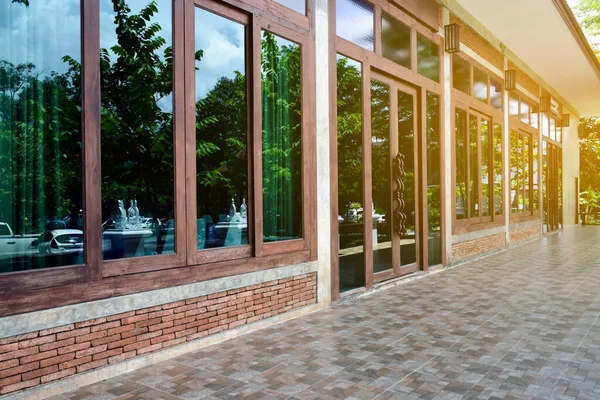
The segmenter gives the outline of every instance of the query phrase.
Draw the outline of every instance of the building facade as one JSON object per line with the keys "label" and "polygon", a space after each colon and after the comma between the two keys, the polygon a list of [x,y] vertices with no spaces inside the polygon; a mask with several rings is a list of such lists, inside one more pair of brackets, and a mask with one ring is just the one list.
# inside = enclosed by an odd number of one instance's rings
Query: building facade
{"label": "building facade", "polygon": [[127,0],[10,1],[0,6],[0,347],[0,396],[39,399],[327,307],[340,298],[361,294],[402,277],[423,274],[478,257],[578,224],[578,119],[600,109],[600,66],[563,0],[506,1],[501,7],[491,0]]}

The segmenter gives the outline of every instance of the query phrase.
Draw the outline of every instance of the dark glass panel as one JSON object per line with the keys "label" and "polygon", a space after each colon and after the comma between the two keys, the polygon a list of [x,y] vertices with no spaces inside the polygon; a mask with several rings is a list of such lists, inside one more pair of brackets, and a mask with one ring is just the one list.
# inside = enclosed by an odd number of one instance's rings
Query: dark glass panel
{"label": "dark glass panel", "polygon": [[522,99],[521,98],[520,111],[520,118],[522,122],[528,125],[530,124],[529,113],[530,108],[529,104],[526,100]]}
{"label": "dark glass panel", "polygon": [[[248,244],[248,234],[247,213],[249,204],[248,187],[247,121],[245,40],[246,36],[246,29],[243,25],[196,7],[195,17],[196,41],[196,54],[203,53],[196,61],[196,117],[197,235],[197,246],[198,250]],[[227,62],[216,68],[212,63],[224,53],[228,53]],[[223,40],[225,31],[229,40]]]}
{"label": "dark glass panel", "polygon": [[439,82],[439,46],[425,36],[418,34],[417,37],[417,69],[418,73],[436,82]]}
{"label": "dark glass panel", "polygon": [[453,86],[454,88],[467,94],[470,94],[470,64],[465,60],[453,54],[452,60],[453,78]]}
{"label": "dark glass panel", "polygon": [[302,238],[303,195],[302,188],[302,106],[301,79],[301,46],[267,31],[263,31],[261,60],[263,152],[263,241],[270,242]]}
{"label": "dark glass panel", "polygon": [[273,0],[301,14],[305,15],[306,13],[306,5],[305,0]]}
{"label": "dark glass panel", "polygon": [[364,187],[363,182],[363,138],[362,91],[361,64],[348,58],[338,55],[337,60],[337,141],[338,163],[338,186],[339,234],[338,238],[339,248],[339,266],[340,292],[364,286],[365,273],[364,264],[364,231],[362,207]]}
{"label": "dark glass panel", "polygon": [[544,215],[544,224],[548,224],[548,213],[549,209],[548,204],[548,181],[549,177],[548,164],[548,144],[546,140],[542,140],[542,203]]}
{"label": "dark glass panel", "polygon": [[467,180],[468,165],[467,150],[467,145],[468,141],[467,134],[467,115],[466,111],[457,108],[455,114],[455,133],[456,177],[456,209],[455,211],[457,220],[468,218],[467,213],[468,202],[467,195],[468,191]]}
{"label": "dark glass panel", "polygon": [[479,181],[478,141],[478,119],[475,115],[470,115],[469,122],[469,163],[470,173],[469,177],[470,199],[469,214],[470,218],[475,218],[479,217],[479,194],[480,190]]}
{"label": "dark glass panel", "polygon": [[503,194],[502,181],[502,167],[503,163],[502,156],[502,126],[498,124],[494,124],[493,145],[493,164],[494,172],[493,170],[494,178],[494,205],[495,215],[503,215],[503,199],[502,192]]}
{"label": "dark glass panel", "polygon": [[538,156],[538,143],[537,139],[533,138],[532,141],[532,169],[533,173],[532,178],[533,179],[532,184],[533,191],[532,206],[532,210],[535,211],[538,209],[539,195],[539,185],[538,181],[539,179]]}
{"label": "dark glass panel", "polygon": [[0,273],[72,265],[83,263],[83,225],[81,95],[81,19],[80,0],[48,0],[26,2],[0,1],[0,156]]}
{"label": "dark glass panel", "polygon": [[510,131],[510,168],[511,190],[511,213],[519,213],[518,187],[519,189],[519,157],[520,153],[519,144],[519,136],[516,130],[512,129]]}
{"label": "dark glass panel", "polygon": [[415,175],[416,170],[415,153],[414,110],[414,97],[411,95],[398,90],[398,129],[399,151],[405,156],[404,161],[404,168],[405,172],[404,183],[404,196],[405,206],[404,213],[407,217],[405,222],[406,232],[405,236],[401,240],[401,265],[407,265],[417,262],[416,235],[417,235],[416,212],[416,194],[415,190],[416,186]]}
{"label": "dark glass panel", "polygon": [[382,53],[384,57],[399,64],[409,69],[411,65],[411,46],[410,35],[411,31],[409,27],[385,13],[382,13]]}
{"label": "dark glass panel", "polygon": [[142,0],[115,3],[109,0],[100,0],[101,90],[102,115],[101,124],[102,214],[103,221],[103,259],[117,259],[174,252],[175,240],[174,205],[173,102],[172,1],[162,0],[152,3]]}
{"label": "dark glass panel", "polygon": [[371,80],[371,136],[372,158],[372,205],[371,210],[364,207],[363,216],[372,219],[373,232],[373,271],[377,273],[392,268],[392,259],[391,242],[392,238],[391,219],[392,214],[391,205],[391,190],[390,139],[390,90],[389,86],[376,80]]}
{"label": "dark glass panel", "polygon": [[491,215],[490,212],[491,198],[492,200],[491,191],[493,179],[491,173],[490,156],[490,122],[486,119],[482,119],[480,124],[481,136],[481,181],[482,193],[481,216],[487,216]]}
{"label": "dark glass panel", "polygon": [[336,24],[337,36],[341,37],[370,51],[374,51],[374,14],[373,5],[363,0],[338,0],[336,3]]}
{"label": "dark glass panel", "polygon": [[530,211],[530,170],[531,172],[530,163],[530,140],[529,136],[523,136],[523,186],[523,209],[526,213]]}
{"label": "dark glass panel", "polygon": [[440,131],[441,127],[440,112],[440,99],[438,95],[428,92],[426,99],[426,125],[427,133],[426,137],[427,161],[427,191],[428,223],[428,262],[429,266],[442,264],[441,251],[441,175]]}
{"label": "dark glass panel", "polygon": [[509,116],[514,117],[519,117],[519,97],[511,93],[509,95]]}
{"label": "dark glass panel", "polygon": [[486,74],[477,68],[473,67],[473,93],[474,97],[482,101],[487,103],[488,97],[488,91],[487,74]]}
{"label": "dark glass panel", "polygon": [[495,108],[501,110],[502,108],[502,96],[503,92],[502,87],[502,81],[496,79],[492,77],[490,79],[490,97],[491,105]]}

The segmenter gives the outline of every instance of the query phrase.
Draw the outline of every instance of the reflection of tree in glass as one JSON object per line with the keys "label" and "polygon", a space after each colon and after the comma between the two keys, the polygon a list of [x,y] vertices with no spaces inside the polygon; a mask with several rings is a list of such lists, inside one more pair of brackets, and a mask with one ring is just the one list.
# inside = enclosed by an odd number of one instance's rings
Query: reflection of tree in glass
{"label": "reflection of tree in glass", "polygon": [[[372,198],[376,213],[384,215],[391,212],[390,195],[391,186],[390,167],[390,90],[389,86],[376,80],[371,80],[371,131],[372,161]],[[391,229],[387,229],[390,230],[384,234],[391,235]],[[387,224],[387,228],[391,227],[391,224]]]}

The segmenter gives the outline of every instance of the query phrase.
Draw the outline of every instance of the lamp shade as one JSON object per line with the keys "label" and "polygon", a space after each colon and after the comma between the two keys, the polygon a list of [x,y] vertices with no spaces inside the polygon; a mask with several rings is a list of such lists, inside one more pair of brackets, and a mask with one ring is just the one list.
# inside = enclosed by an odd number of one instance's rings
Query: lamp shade
{"label": "lamp shade", "polygon": [[460,26],[457,24],[450,24],[444,26],[445,38],[445,51],[448,53],[453,53],[460,52]]}
{"label": "lamp shade", "polygon": [[516,90],[517,86],[517,71],[515,70],[506,70],[505,73],[505,90],[510,91]]}
{"label": "lamp shade", "polygon": [[569,127],[570,125],[570,114],[562,114],[561,123],[561,127]]}
{"label": "lamp shade", "polygon": [[546,113],[550,112],[551,110],[551,100],[552,100],[550,95],[542,95],[540,98],[540,111]]}

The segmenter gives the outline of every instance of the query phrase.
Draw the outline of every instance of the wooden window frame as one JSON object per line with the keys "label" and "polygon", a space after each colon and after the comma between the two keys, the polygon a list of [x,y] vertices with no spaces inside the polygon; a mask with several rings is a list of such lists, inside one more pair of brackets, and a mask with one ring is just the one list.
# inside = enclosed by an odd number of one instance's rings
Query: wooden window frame
{"label": "wooden window frame", "polygon": [[[338,54],[356,61],[362,64],[363,116],[363,134],[370,131],[370,121],[365,120],[370,106],[370,75],[371,70],[388,75],[399,81],[415,88],[418,95],[417,103],[419,115],[417,123],[418,128],[416,145],[419,156],[416,167],[421,180],[418,184],[422,194],[426,192],[427,165],[423,165],[427,151],[424,132],[426,125],[426,100],[428,91],[443,99],[444,87],[442,78],[444,69],[444,53],[443,38],[396,6],[384,0],[368,0],[374,7],[374,51],[370,51],[336,35],[336,1],[328,1],[330,51],[329,52],[329,72],[330,88],[329,92],[330,122],[330,157],[331,237],[338,237],[339,230],[337,217],[339,213],[338,205],[337,134],[337,71],[335,67]],[[383,57],[381,42],[381,17],[382,11],[411,28],[411,68],[406,68]],[[438,83],[417,73],[417,32],[423,35],[438,45],[440,83]],[[332,299],[340,299],[338,247],[337,241],[331,241],[331,287]],[[425,244],[429,232],[423,232],[428,225],[427,214],[422,212],[417,222],[421,228],[418,240]],[[445,207],[441,209],[442,232],[441,245],[442,260],[446,260],[445,225]],[[422,244],[417,255],[422,270],[428,270],[428,253]],[[365,286],[368,290],[373,286],[372,273],[369,269],[373,265],[365,262]],[[427,210],[427,196],[421,196],[416,202],[416,210]],[[441,166],[441,193],[445,193],[445,169]],[[372,257],[372,249],[365,246],[366,257]],[[444,122],[444,108],[440,106],[440,120]],[[444,152],[440,153],[440,165],[444,166]],[[446,141],[445,135],[440,133],[442,147]],[[364,199],[365,204],[370,204],[370,193]],[[371,166],[364,164],[365,172]],[[365,181],[365,187],[369,182]],[[368,179],[367,173],[364,178]]]}
{"label": "wooden window frame", "polygon": [[[502,114],[504,109],[508,106],[504,102],[504,96],[502,95],[502,103],[501,108],[497,108],[491,105],[491,82],[492,78],[502,86],[502,94],[504,93],[504,78],[500,76],[485,66],[480,63],[472,57],[463,53],[452,53],[452,60],[455,57],[459,58],[469,64],[469,94],[463,92],[454,88],[454,77],[453,64],[450,65],[450,74],[452,93],[452,98],[457,98],[461,101],[466,102],[473,105],[473,108],[480,108],[487,113],[489,109],[491,113],[498,113]],[[474,96],[474,70],[477,69],[482,72],[487,76],[487,101],[480,100]],[[473,103],[469,99],[477,100]]]}
{"label": "wooden window frame", "polygon": [[[197,0],[193,2],[174,0],[172,9],[174,66],[173,91],[174,154],[176,249],[174,254],[150,256],[117,260],[102,260],[101,210],[100,116],[100,0],[81,0],[82,66],[82,123],[84,218],[84,264],[52,268],[45,270],[11,272],[0,275],[0,317],[156,289],[316,260],[316,188],[315,73],[313,66],[315,60],[314,27],[314,0],[306,0],[306,16],[270,0]],[[256,239],[240,255],[226,251],[210,257],[190,257],[190,231],[195,231],[195,224],[187,224],[190,197],[196,198],[188,187],[190,183],[190,164],[195,168],[195,157],[190,157],[190,139],[189,128],[190,120],[185,101],[194,101],[194,91],[187,90],[190,58],[190,44],[185,42],[185,35],[189,35],[189,18],[193,20],[195,4],[208,5],[213,10],[235,10],[249,17],[248,49],[254,52],[252,69],[260,71],[260,29],[265,29],[300,44],[302,48],[302,131],[303,239],[264,245]],[[256,140],[262,136],[255,132],[257,125],[262,129],[260,113],[253,107],[248,130],[254,132],[254,142],[249,144],[249,160],[262,166],[262,159],[253,156],[250,152],[256,149]],[[262,169],[254,168],[249,171],[249,195],[258,193],[256,185],[252,186]],[[255,217],[248,233],[256,236],[258,223],[254,214],[259,205],[255,203],[254,207],[249,207],[249,218]],[[249,104],[260,103],[260,91],[259,96],[249,97]],[[254,76],[252,84],[260,89],[260,76]],[[192,14],[185,12],[191,5]],[[129,274],[137,274],[134,280]]]}

